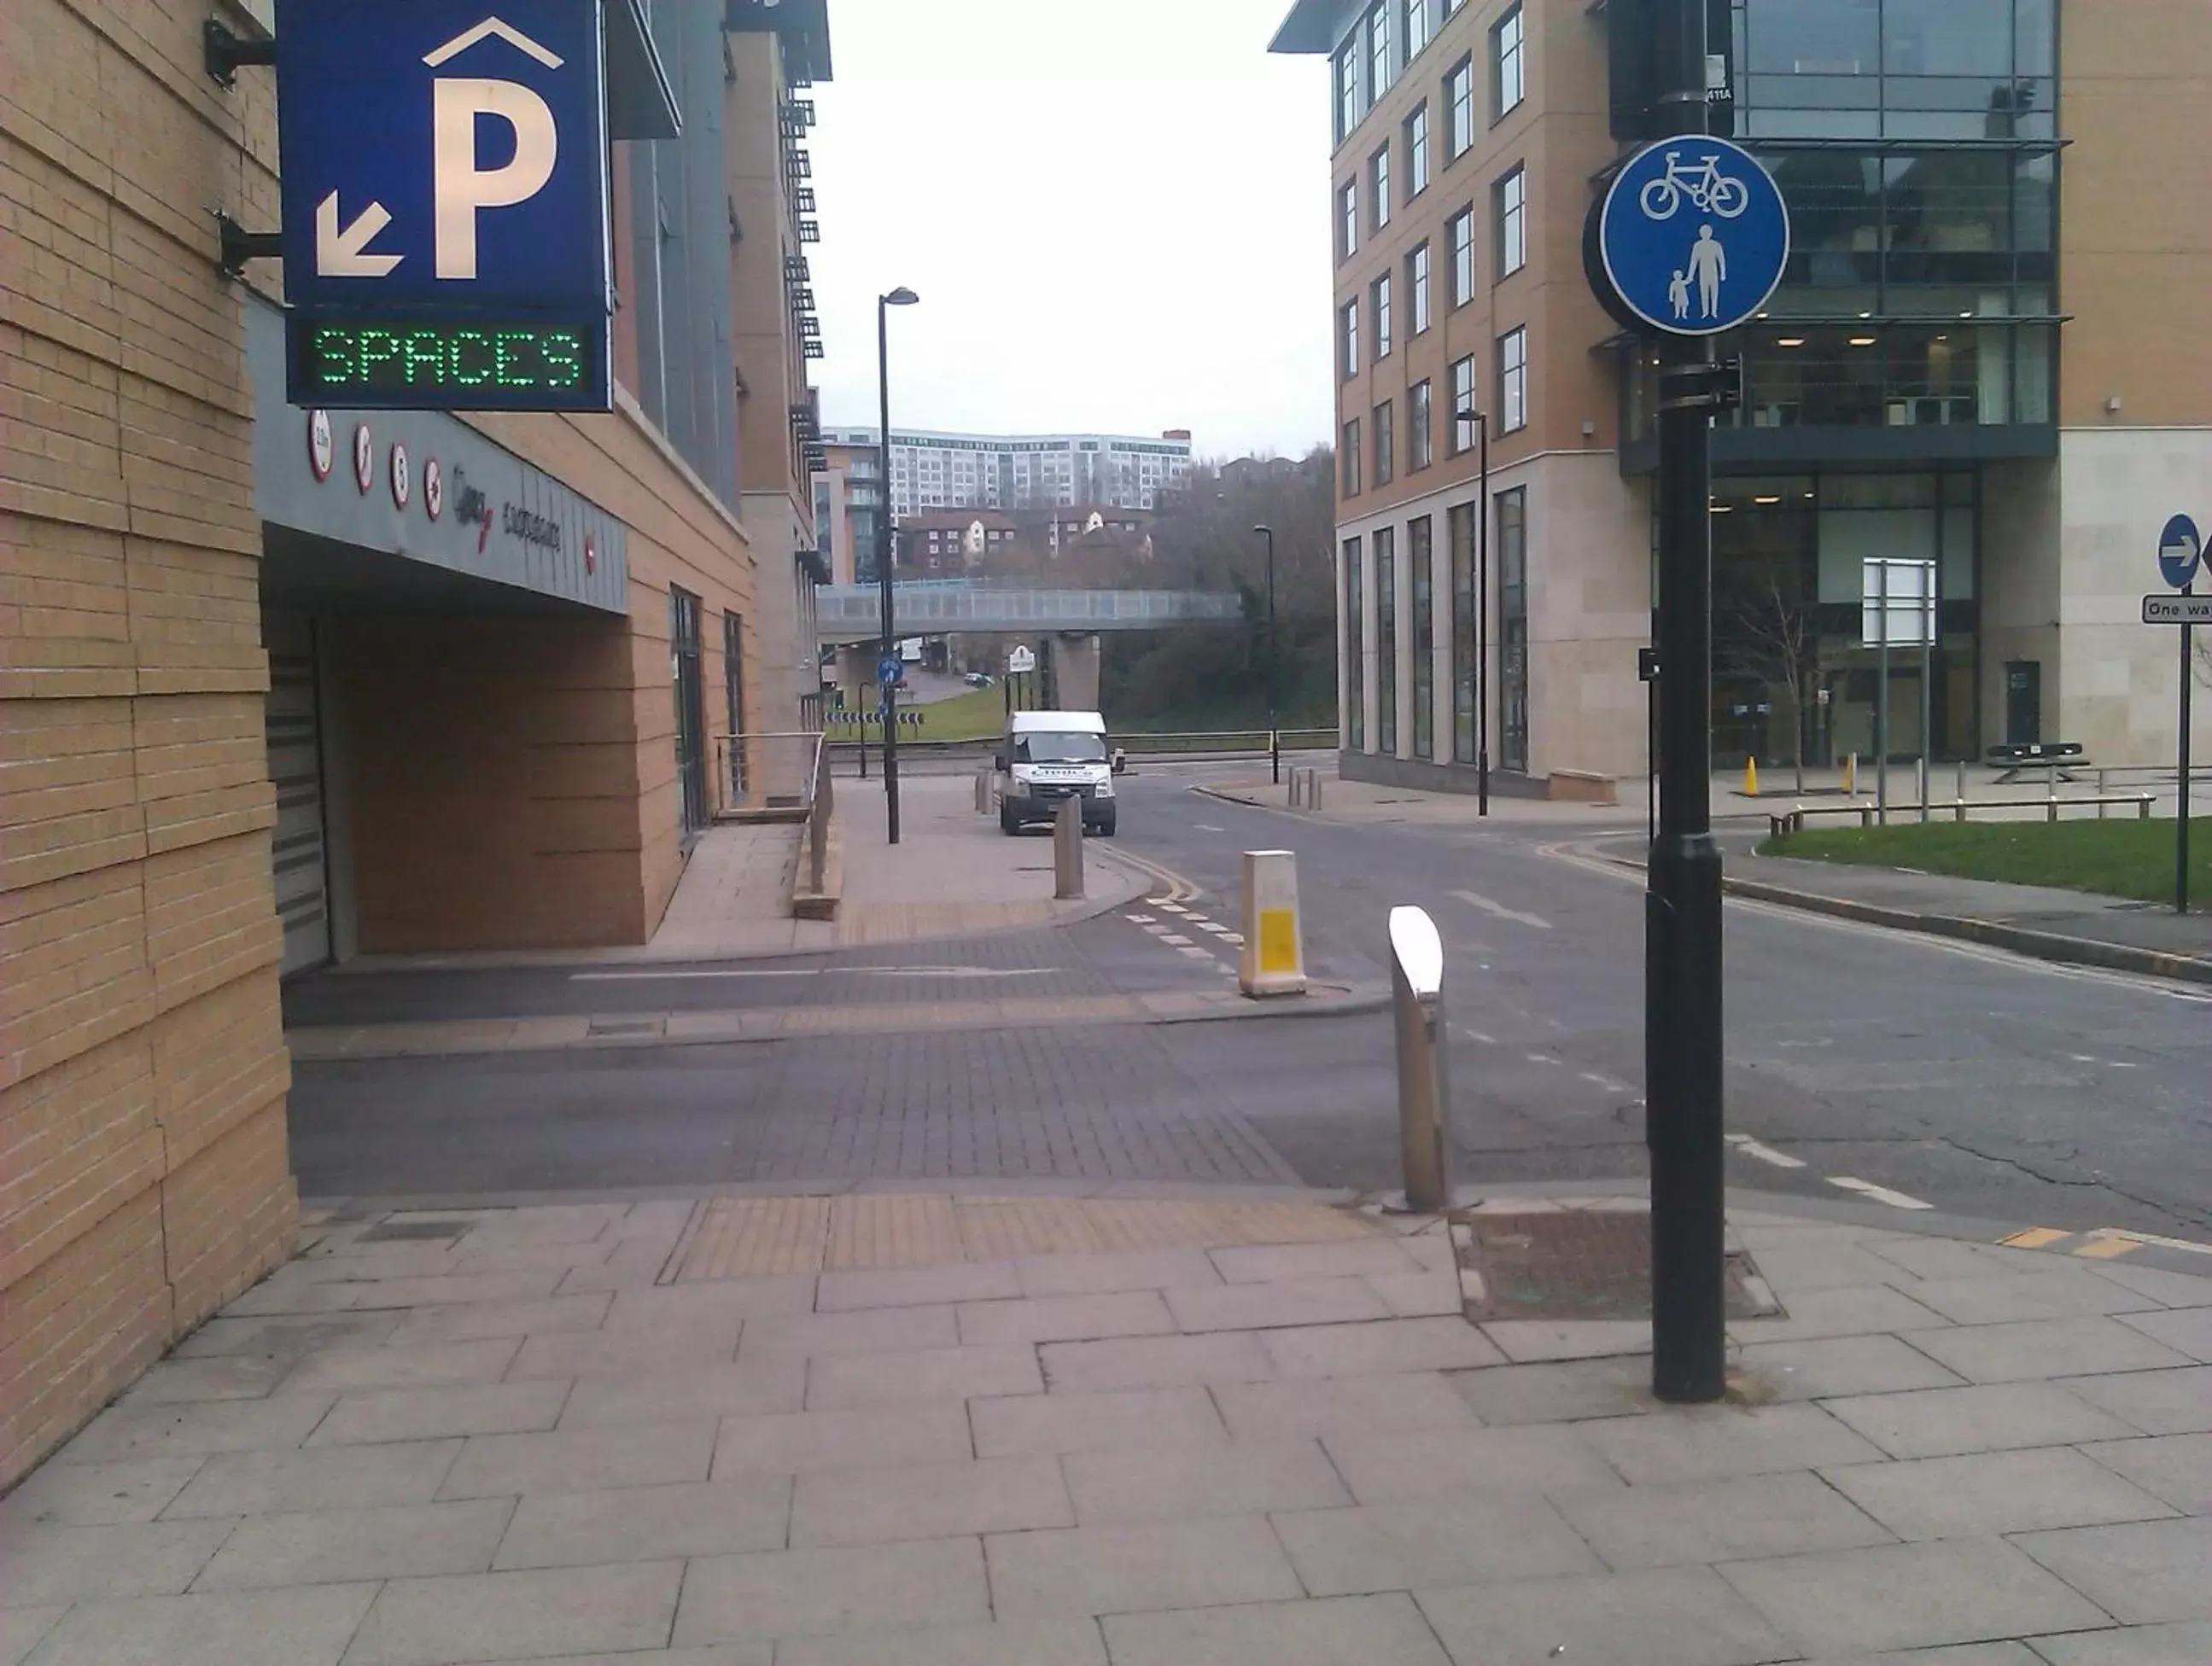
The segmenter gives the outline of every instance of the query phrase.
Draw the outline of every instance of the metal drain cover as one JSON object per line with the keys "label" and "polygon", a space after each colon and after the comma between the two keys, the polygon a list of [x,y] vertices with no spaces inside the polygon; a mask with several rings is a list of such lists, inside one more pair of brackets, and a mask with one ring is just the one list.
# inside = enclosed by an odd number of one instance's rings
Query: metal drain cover
{"label": "metal drain cover", "polygon": [[[1454,1212],[1449,1216],[1460,1267],[1466,1317],[1474,1322],[1510,1319],[1582,1320],[1634,1320],[1650,1317],[1650,1217],[1644,1210],[1560,1209],[1530,1213]],[[1731,1251],[1724,1267],[1724,1308],[1730,1319],[1778,1316],[1783,1309],[1747,1254]]]}

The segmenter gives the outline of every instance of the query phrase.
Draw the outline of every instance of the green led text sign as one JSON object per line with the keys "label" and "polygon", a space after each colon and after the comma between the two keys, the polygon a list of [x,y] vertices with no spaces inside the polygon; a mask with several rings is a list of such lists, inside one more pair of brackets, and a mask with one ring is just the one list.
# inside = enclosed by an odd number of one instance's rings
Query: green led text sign
{"label": "green led text sign", "polygon": [[603,317],[581,318],[295,314],[288,318],[289,403],[305,407],[603,411],[611,409],[607,320]]}

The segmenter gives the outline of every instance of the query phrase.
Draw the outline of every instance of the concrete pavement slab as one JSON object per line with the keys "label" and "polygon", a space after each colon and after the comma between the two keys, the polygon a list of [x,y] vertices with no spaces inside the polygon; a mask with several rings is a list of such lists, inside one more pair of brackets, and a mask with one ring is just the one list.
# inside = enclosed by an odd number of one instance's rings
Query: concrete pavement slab
{"label": "concrete pavement slab", "polygon": [[1236,1330],[1263,1330],[1395,1318],[1379,1293],[1362,1278],[1349,1276],[1282,1279],[1266,1282],[1232,1282],[1216,1287],[1170,1290],[1163,1298],[1181,1331],[1188,1333]]}
{"label": "concrete pavement slab", "polygon": [[817,1279],[815,1311],[824,1312],[869,1308],[983,1301],[1018,1297],[1022,1293],[1015,1265],[1010,1259],[951,1263],[933,1267],[857,1269],[824,1271]]}
{"label": "concrete pavement slab", "polygon": [[169,1357],[177,1360],[228,1354],[263,1354],[298,1358],[327,1347],[343,1344],[372,1346],[389,1339],[409,1316],[392,1311],[355,1313],[230,1317],[227,1314],[212,1318],[180,1342]]}
{"label": "concrete pavement slab", "polygon": [[1895,1457],[1906,1458],[2026,1448],[2124,1437],[2133,1432],[2124,1422],[2050,1383],[2028,1382],[1842,1397],[1823,1402],[1824,1409]]}
{"label": "concrete pavement slab", "polygon": [[1741,1345],[1881,1333],[1911,1333],[1947,1325],[1948,1322],[1900,1290],[1883,1284],[1785,1293],[1786,1317],[1733,1320],[1728,1328],[1729,1336]]}
{"label": "concrete pavement slab", "polygon": [[1441,1372],[1426,1372],[1336,1378],[1307,1378],[1279,1382],[1213,1384],[1212,1396],[1232,1434],[1240,1441],[1264,1441],[1331,1436],[1355,1439],[1380,1431],[1403,1432],[1432,1428],[1465,1430],[1479,1426],[1474,1412]]}
{"label": "concrete pavement slab", "polygon": [[2055,1386],[2126,1421],[2144,1433],[2162,1435],[2212,1432],[2212,1366],[2194,1366],[2143,1372],[2059,1378]]}
{"label": "concrete pavement slab", "polygon": [[386,1340],[397,1346],[501,1337],[514,1337],[597,1330],[605,1319],[612,1293],[596,1292],[557,1295],[534,1301],[465,1305],[436,1308],[405,1318]]}
{"label": "concrete pavement slab", "polygon": [[811,1548],[695,1560],[689,1565],[672,1640],[678,1645],[882,1628],[981,1623],[993,1618],[992,1593],[986,1582],[981,1543],[973,1536],[909,1541],[854,1548]]}
{"label": "concrete pavement slab", "polygon": [[1990,1275],[1966,1279],[1923,1280],[1910,1287],[1911,1298],[1960,1325],[1974,1326],[2040,1318],[2134,1312],[2160,1307],[2156,1299],[2099,1275],[2084,1267],[2062,1261],[2032,1273],[1998,1271]]}
{"label": "concrete pavement slab", "polygon": [[2149,1296],[2172,1308],[2193,1308],[2212,1306],[2212,1269],[2194,1274],[2134,1264],[2126,1260],[2100,1259],[2090,1268],[2095,1275],[2120,1284],[2128,1288]]}
{"label": "concrete pavement slab", "polygon": [[329,1412],[337,1396],[330,1393],[301,1394],[281,1393],[252,1401],[169,1405],[113,1406],[104,1411],[57,1453],[52,1462],[65,1464],[195,1456],[261,1450],[286,1450],[298,1446]]}
{"label": "concrete pavement slab", "polygon": [[1673,1484],[1640,1485],[1616,1491],[1559,1493],[1553,1504],[1607,1564],[1615,1570],[1715,1563],[1754,1556],[1854,1548],[1893,1542],[1893,1534],[1813,1473],[1798,1471]]}
{"label": "concrete pavement slab", "polygon": [[553,1428],[570,1396],[571,1385],[565,1378],[516,1383],[476,1384],[425,1388],[362,1390],[344,1393],[307,1441],[308,1447],[408,1441],[454,1436],[532,1432]]}
{"label": "concrete pavement slab", "polygon": [[164,1512],[165,1518],[248,1515],[431,1502],[464,1446],[459,1439],[395,1442],[374,1446],[221,1453],[211,1457]]}
{"label": "concrete pavement slab", "polygon": [[118,1399],[118,1404],[133,1406],[261,1398],[272,1392],[295,1367],[296,1358],[283,1355],[233,1354],[192,1359],[168,1359],[157,1363]]}
{"label": "concrete pavement slab", "polygon": [[1268,1663],[1268,1666],[1449,1666],[1447,1656],[1416,1604],[1404,1592],[1380,1595],[1107,1616],[1102,1624],[1115,1666],[1239,1666],[1240,1663]]}
{"label": "concrete pavement slab", "polygon": [[18,1666],[71,1608],[67,1602],[41,1605],[0,1608],[0,1666]]}
{"label": "concrete pavement slab", "polygon": [[345,1666],[447,1666],[447,1663],[526,1658],[559,1650],[579,1652],[654,1648],[666,1643],[686,1566],[673,1560],[621,1566],[395,1579],[382,1586],[344,1657]]}
{"label": "concrete pavement slab", "polygon": [[437,1493],[441,1499],[596,1490],[605,1487],[706,1481],[718,1435],[714,1419],[696,1419],[684,1421],[469,1437]]}
{"label": "concrete pavement slab", "polygon": [[1217,1266],[1203,1250],[1184,1247],[1028,1257],[1015,1263],[1024,1296],[1052,1297],[1217,1284],[1223,1281]]}
{"label": "concrete pavement slab", "polygon": [[1503,1353],[1462,1318],[1431,1318],[1278,1329],[1255,1334],[1281,1375],[1288,1377],[1333,1377],[1427,1370],[1451,1370],[1504,1363]]}
{"label": "concrete pavement slab", "polygon": [[1875,1652],[2013,1638],[2033,1633],[2095,1627],[2105,1623],[2105,1611],[2002,1539],[1980,1538],[1813,1554],[1725,1564],[1717,1571],[1784,1635],[1817,1658],[1823,1653]]}
{"label": "concrete pavement slab", "polygon": [[1511,1366],[1447,1373],[1447,1379],[1485,1424],[1503,1426],[1617,1417],[1649,1412],[1656,1407],[1649,1392],[1650,1366],[1639,1358],[1607,1357],[1579,1361]]}
{"label": "concrete pavement slab", "polygon": [[532,1336],[523,1342],[506,1374],[510,1382],[546,1378],[567,1379],[729,1362],[738,1352],[742,1319],[702,1313],[690,1324],[609,1325],[593,1331]]}
{"label": "concrete pavement slab", "polygon": [[959,1461],[973,1455],[969,1421],[962,1402],[948,1400],[874,1409],[729,1416],[721,1419],[713,1472],[718,1480],[747,1470],[799,1475],[818,1469],[913,1465]]}
{"label": "concrete pavement slab", "polygon": [[2044,1448],[1826,1469],[1821,1472],[1831,1485],[1902,1539],[1913,1540],[2012,1534],[2036,1530],[2154,1519],[2173,1514],[2171,1506],[2074,1450]]}
{"label": "concrete pavement slab", "polygon": [[1068,1454],[1060,1459],[1079,1522],[1084,1525],[1257,1514],[1350,1505],[1353,1499],[1318,1443],[1311,1439],[1267,1442],[1242,1442],[1221,1448],[1131,1449]]}
{"label": "concrete pavement slab", "polygon": [[2188,1356],[2159,1342],[2126,1321],[2098,1315],[1959,1327],[1947,1331],[1913,1334],[1913,1344],[1970,1382],[1982,1384],[2047,1379],[2053,1377],[2190,1364]]}
{"label": "concrete pavement slab", "polygon": [[1231,1436],[1206,1386],[1182,1385],[1091,1393],[1055,1391],[1046,1395],[973,1399],[968,1404],[978,1457],[1148,1449],[1163,1451],[1224,1445]]}
{"label": "concrete pavement slab", "polygon": [[2031,1644],[2037,1656],[2051,1666],[2200,1666],[2212,1657],[2212,1621],[2183,1621],[2175,1623],[2038,1638]]}
{"label": "concrete pavement slab", "polygon": [[953,1463],[811,1472],[798,1478],[789,1514],[792,1548],[851,1545],[1077,1525],[1078,1517],[1057,1461],[1047,1456],[969,1460]]}
{"label": "concrete pavement slab", "polygon": [[2086,1456],[2185,1512],[2194,1516],[2212,1516],[2212,1433],[2195,1433],[2094,1445],[2081,1448]]}
{"label": "concrete pavement slab", "polygon": [[48,1463],[32,1472],[0,1502],[0,1531],[12,1532],[32,1524],[89,1525],[152,1521],[170,1504],[203,1464],[204,1458],[191,1457],[93,1464]]}
{"label": "concrete pavement slab", "polygon": [[462,1342],[425,1342],[405,1346],[390,1342],[373,1348],[343,1345],[318,1351],[302,1359],[285,1381],[289,1391],[306,1393],[376,1388],[422,1387],[459,1384],[498,1382],[526,1344],[520,1336]]}
{"label": "concrete pavement slab", "polygon": [[1206,1383],[1267,1380],[1279,1373],[1255,1333],[1226,1332],[1199,1336],[1145,1336],[1046,1343],[1040,1346],[1040,1358],[1048,1388],[1054,1392],[1087,1392]]}
{"label": "concrete pavement slab", "polygon": [[78,1603],[61,1619],[35,1651],[38,1666],[337,1666],[380,1588],[372,1583],[270,1590],[145,1598],[124,1602]]}
{"label": "concrete pavement slab", "polygon": [[1266,1518],[1254,1516],[992,1535],[985,1540],[993,1604],[1000,1619],[1081,1616],[1294,1599],[1306,1594]]}
{"label": "concrete pavement slab", "polygon": [[1233,1245],[1212,1250],[1211,1257],[1224,1280],[1231,1283],[1280,1283],[1291,1281],[1350,1277],[1363,1274],[1393,1275],[1423,1270],[1420,1265],[1392,1239],[1376,1237],[1328,1243]]}
{"label": "concrete pavement slab", "polygon": [[1491,1661],[1635,1663],[1635,1666],[1744,1666],[1793,1657],[1791,1645],[1711,1570],[1696,1567],[1586,1575],[1427,1589],[1414,1596],[1459,1666],[1485,1666]]}
{"label": "concrete pavement slab", "polygon": [[495,1566],[504,1570],[611,1564],[782,1548],[785,1545],[793,1487],[789,1476],[745,1474],[725,1481],[620,1487],[597,1491],[526,1494],[520,1501],[497,1550]]}
{"label": "concrete pavement slab", "polygon": [[713,1281],[617,1288],[605,1324],[607,1330],[625,1331],[666,1330],[781,1315],[807,1316],[814,1312],[817,1277],[810,1273],[746,1276]]}
{"label": "concrete pavement slab", "polygon": [[1963,1385],[1964,1380],[1913,1347],[1891,1336],[1878,1335],[1754,1344],[1738,1350],[1740,1368],[1754,1378],[1760,1390],[1783,1400],[1813,1399]]}
{"label": "concrete pavement slab", "polygon": [[575,1379],[559,1413],[559,1427],[564,1429],[801,1410],[805,1400],[806,1361],[793,1359],[760,1363],[716,1362],[683,1368],[655,1368],[635,1374],[605,1373]]}
{"label": "concrete pavement slab", "polygon": [[1481,1333],[1508,1360],[1518,1364],[1650,1354],[1652,1347],[1651,1324],[1648,1319],[1630,1320],[1489,1320],[1480,1325]]}
{"label": "concrete pavement slab", "polygon": [[195,1590],[299,1586],[401,1577],[487,1571],[514,1510],[512,1499],[490,1499],[262,1515],[241,1523],[195,1582]]}
{"label": "concrete pavement slab", "polygon": [[[2212,1619],[2212,1519],[2199,1518],[2072,1529],[2017,1536],[2011,1542],[2119,1621],[2132,1625]],[[2064,1629],[2056,1625],[2020,1627],[2021,1632]]]}
{"label": "concrete pavement slab", "polygon": [[1996,1641],[1933,1649],[1854,1656],[1848,1660],[1820,1663],[1820,1666],[2045,1666],[2045,1661],[2025,1643],[2017,1641]]}
{"label": "concrete pavement slab", "polygon": [[1774,1472],[1817,1466],[1880,1461],[1883,1452],[1814,1404],[1784,1404],[1760,1407],[1674,1408],[1655,1416],[1587,1422],[1574,1426],[1574,1433],[1634,1485]]}
{"label": "concrete pavement slab", "polygon": [[982,1625],[905,1627],[895,1632],[862,1631],[836,1635],[787,1638],[775,1645],[777,1666],[1109,1666],[1106,1648],[1097,1621],[1086,1620],[1004,1621]]}
{"label": "concrete pavement slab", "polygon": [[745,1362],[851,1353],[893,1353],[956,1347],[959,1341],[953,1305],[939,1304],[823,1313],[769,1314],[748,1320],[739,1344],[739,1356]]}
{"label": "concrete pavement slab", "polygon": [[1323,1596],[1599,1572],[1603,1566],[1581,1537],[1540,1497],[1488,1494],[1277,1514],[1273,1522],[1307,1592]]}
{"label": "concrete pavement slab", "polygon": [[2212,1306],[2167,1312],[2135,1312],[2123,1316],[2121,1322],[2159,1343],[2199,1363],[2212,1363]]}
{"label": "concrete pavement slab", "polygon": [[1547,1493],[1578,1490],[1618,1491],[1624,1484],[1617,1472],[1568,1427],[1524,1427],[1498,1429],[1446,1427],[1326,1434],[1322,1442],[1356,1497],[1363,1503],[1378,1504],[1492,1493]]}
{"label": "concrete pavement slab", "polygon": [[806,1409],[826,1410],[901,1404],[914,1400],[951,1400],[1044,1392],[1044,1384],[1034,1347],[1011,1345],[826,1354],[807,1360]]}
{"label": "concrete pavement slab", "polygon": [[180,1593],[187,1589],[238,1524],[231,1518],[216,1519],[70,1526],[33,1524],[10,1527],[0,1581],[0,1607],[27,1606]]}
{"label": "concrete pavement slab", "polygon": [[1160,1293],[1148,1288],[1024,1299],[1012,1300],[962,1302],[957,1312],[960,1341],[969,1345],[1024,1343],[1167,1334],[1178,1328]]}
{"label": "concrete pavement slab", "polygon": [[1364,1275],[1363,1281],[1376,1292],[1391,1314],[1405,1318],[1461,1314],[1463,1311],[1463,1295],[1455,1273],[1448,1269],[1443,1272],[1425,1271],[1412,1274]]}

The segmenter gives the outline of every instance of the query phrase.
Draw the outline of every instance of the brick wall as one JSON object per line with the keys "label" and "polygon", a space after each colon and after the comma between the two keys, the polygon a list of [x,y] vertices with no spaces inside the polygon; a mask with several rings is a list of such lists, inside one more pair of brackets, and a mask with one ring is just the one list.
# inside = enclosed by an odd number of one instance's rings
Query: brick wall
{"label": "brick wall", "polygon": [[240,300],[212,270],[212,203],[254,225],[274,222],[273,94],[262,71],[224,94],[199,69],[204,0],[8,0],[1,33],[0,236],[0,1486],[12,1481],[184,1332],[289,1251],[296,1211],[285,1149],[286,1063],[276,1000],[279,942],[267,856],[274,811],[263,747],[263,656]]}

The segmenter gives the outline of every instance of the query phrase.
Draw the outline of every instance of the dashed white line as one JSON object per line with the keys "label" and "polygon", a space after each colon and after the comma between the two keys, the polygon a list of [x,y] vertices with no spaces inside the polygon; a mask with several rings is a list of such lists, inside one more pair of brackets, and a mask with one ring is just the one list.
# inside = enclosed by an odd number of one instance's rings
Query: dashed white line
{"label": "dashed white line", "polygon": [[1468,1029],[1463,1032],[1468,1038],[1481,1045],[1496,1045],[1496,1039],[1489,1034],[1474,1029]]}
{"label": "dashed white line", "polygon": [[1934,1205],[1905,1194],[1854,1177],[1842,1176],[1827,1176],[1828,1183],[1893,1208],[1912,1210],[1932,1210]]}
{"label": "dashed white line", "polygon": [[1180,904],[1166,901],[1162,901],[1151,904],[1164,912],[1179,915],[1186,914],[1188,911]]}
{"label": "dashed white line", "polygon": [[1224,930],[1219,934],[1221,941],[1229,944],[1239,946],[1243,945],[1245,940],[1242,933]]}
{"label": "dashed white line", "polygon": [[1212,950],[1205,946],[1184,946],[1177,949],[1179,953],[1187,957],[1201,960],[1212,960],[1214,957]]}
{"label": "dashed white line", "polygon": [[1779,1151],[1747,1135],[1731,1134],[1724,1136],[1729,1143],[1744,1155],[1786,1169],[1801,1169],[1808,1166],[1805,1161]]}
{"label": "dashed white line", "polygon": [[1629,1084],[1620,1081],[1604,1074],[1597,1072],[1584,1071],[1578,1073],[1579,1078],[1611,1092],[1622,1093],[1632,1091]]}
{"label": "dashed white line", "polygon": [[1550,922],[1540,916],[1513,909],[1474,892],[1466,890],[1456,890],[1450,893],[1453,896],[1496,917],[1540,930],[1551,930]]}
{"label": "dashed white line", "polygon": [[1178,948],[1192,945],[1193,940],[1179,934],[1162,933],[1159,939],[1163,943]]}
{"label": "dashed white line", "polygon": [[1123,916],[1127,922],[1141,925],[1148,925],[1155,923],[1152,916],[1130,913]]}
{"label": "dashed white line", "polygon": [[1526,1057],[1529,1062],[1553,1065],[1559,1065],[1564,1062],[1558,1057],[1541,1052],[1532,1051],[1526,1054]]}
{"label": "dashed white line", "polygon": [[1224,827],[1212,824],[1199,823],[1193,824],[1196,831],[1212,833],[1222,833],[1227,830]]}

